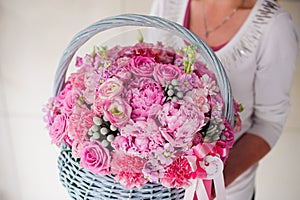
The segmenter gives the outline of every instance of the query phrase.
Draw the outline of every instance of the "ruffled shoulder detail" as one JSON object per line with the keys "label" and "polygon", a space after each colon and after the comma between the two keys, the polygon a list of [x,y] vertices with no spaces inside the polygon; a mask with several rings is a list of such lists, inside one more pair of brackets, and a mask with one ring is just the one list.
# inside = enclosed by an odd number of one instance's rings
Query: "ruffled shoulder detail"
{"label": "ruffled shoulder detail", "polygon": [[250,15],[247,21],[242,28],[237,34],[241,34],[234,36],[238,38],[233,38],[234,41],[228,42],[228,47],[226,46],[217,53],[217,55],[223,65],[229,71],[233,63],[237,61],[247,57],[256,49],[261,38],[263,33],[263,30],[270,22],[278,12],[280,10],[280,6],[272,0],[262,0],[257,3]]}

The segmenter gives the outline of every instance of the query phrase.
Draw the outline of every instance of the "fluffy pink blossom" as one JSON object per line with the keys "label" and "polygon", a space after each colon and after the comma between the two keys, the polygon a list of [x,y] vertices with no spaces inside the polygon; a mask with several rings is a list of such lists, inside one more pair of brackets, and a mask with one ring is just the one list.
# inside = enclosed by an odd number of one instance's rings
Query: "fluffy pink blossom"
{"label": "fluffy pink blossom", "polygon": [[104,147],[103,147],[101,143],[97,141],[89,142],[91,141],[85,141],[82,145],[80,153],[80,165],[90,171],[96,174],[105,175],[110,174],[109,170],[111,157],[110,158],[109,150]]}
{"label": "fluffy pink blossom", "polygon": [[215,95],[219,92],[219,88],[216,81],[210,77],[206,74],[204,74],[201,78],[199,84],[200,82],[200,88],[206,89],[205,90],[208,96],[209,95]]}
{"label": "fluffy pink blossom", "polygon": [[159,179],[162,178],[163,178],[164,172],[164,168],[157,162],[147,162],[144,166],[143,170],[142,171],[145,177],[146,178],[151,182],[159,182]]}
{"label": "fluffy pink blossom", "polygon": [[159,64],[155,65],[155,66],[153,75],[155,80],[163,86],[165,86],[166,83],[170,82],[174,79],[176,79],[182,74],[182,70],[180,70],[177,66],[169,64]]}
{"label": "fluffy pink blossom", "polygon": [[57,115],[54,119],[54,122],[52,124],[49,129],[50,135],[50,136],[52,139],[52,143],[57,144],[55,145],[60,145],[62,141],[66,134],[67,123],[67,119],[66,115],[62,114],[59,114],[61,115]]}
{"label": "fluffy pink blossom", "polygon": [[129,87],[128,85],[127,99],[129,103],[132,108],[132,113],[131,118],[136,121],[137,120],[144,120],[148,119],[149,111],[153,105],[154,107],[156,104],[161,105],[163,102],[165,98],[163,90],[161,86],[156,82],[153,79],[145,77],[142,77],[137,79],[130,83]]}
{"label": "fluffy pink blossom", "polygon": [[201,112],[205,113],[209,112],[210,108],[210,105],[204,89],[194,89],[188,92],[187,92],[184,98],[184,99],[189,101],[197,105]]}

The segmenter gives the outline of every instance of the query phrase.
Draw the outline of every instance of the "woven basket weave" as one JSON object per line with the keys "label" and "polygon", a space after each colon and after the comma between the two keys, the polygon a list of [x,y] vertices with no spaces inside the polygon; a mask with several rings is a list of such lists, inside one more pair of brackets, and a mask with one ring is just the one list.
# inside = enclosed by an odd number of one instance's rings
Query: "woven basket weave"
{"label": "woven basket weave", "polygon": [[[224,115],[228,122],[233,126],[233,105],[231,92],[229,83],[223,68],[221,64],[215,55],[207,45],[199,38],[194,34],[180,25],[175,23],[158,17],[133,14],[122,15],[111,17],[98,21],[77,34],[70,43],[64,52],[59,64],[56,74],[54,88],[55,97],[63,88],[67,71],[70,63],[77,50],[92,37],[98,33],[114,28],[126,26],[136,26],[157,28],[171,33],[183,39],[188,43],[196,45],[200,54],[205,60],[207,65],[213,66],[212,70],[216,77],[224,103]],[[62,145],[62,149],[58,159],[58,167],[60,171],[60,179],[63,185],[68,191],[72,198],[78,200],[86,200],[97,199],[101,200],[116,199],[132,199],[136,200],[145,199],[157,199],[168,200],[183,199],[184,195],[184,189],[167,188],[159,184],[148,183],[141,189],[135,188],[128,190],[115,181],[112,176],[104,176],[96,175],[80,167],[73,157],[69,149],[67,149],[66,145]]]}

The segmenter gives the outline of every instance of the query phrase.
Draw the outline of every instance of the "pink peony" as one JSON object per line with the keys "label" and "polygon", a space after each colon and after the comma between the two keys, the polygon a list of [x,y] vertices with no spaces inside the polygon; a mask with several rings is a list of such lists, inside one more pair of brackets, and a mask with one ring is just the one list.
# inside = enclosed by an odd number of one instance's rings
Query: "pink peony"
{"label": "pink peony", "polygon": [[60,145],[66,134],[67,123],[67,119],[66,115],[62,114],[61,115],[57,115],[54,119],[54,121],[50,127],[49,129],[50,135],[50,136],[52,139],[52,143],[57,144],[55,145]]}
{"label": "pink peony", "polygon": [[132,110],[130,106],[122,99],[120,98],[113,98],[115,99],[105,101],[103,105],[104,113],[104,114],[110,122],[110,123],[119,128],[120,127],[124,126],[130,119],[131,112]]}
{"label": "pink peony", "polygon": [[151,77],[153,73],[154,69],[155,62],[153,58],[149,57],[138,56],[133,58],[132,57],[131,66],[131,71],[134,75],[139,76],[144,76]]}
{"label": "pink peony", "polygon": [[186,101],[182,103],[184,104],[180,104],[169,102],[164,104],[161,111],[157,115],[158,120],[162,124],[160,129],[165,139],[174,147],[186,147],[190,146],[195,135],[200,129],[204,124],[204,113],[201,112],[198,107],[191,103]]}
{"label": "pink peony", "polygon": [[151,78],[142,77],[137,79],[130,83],[128,87],[127,98],[129,103],[132,108],[132,113],[131,117],[134,121],[139,120],[145,120],[148,118],[151,107],[157,105],[155,104],[161,105],[165,99],[163,90],[161,86]]}
{"label": "pink peony", "polygon": [[113,142],[114,147],[129,154],[129,155],[133,155],[138,156],[144,158],[149,157],[150,153],[159,147],[164,145],[165,142],[155,122],[151,121],[146,122],[144,121],[136,121],[138,122],[128,124],[120,129],[120,136],[117,136]]}
{"label": "pink peony", "polygon": [[82,144],[82,145],[80,153],[80,158],[81,158],[80,162],[81,166],[90,171],[96,174],[105,175],[106,175],[110,174],[109,169],[111,157],[110,158],[109,150],[102,146],[102,145],[99,141],[95,141],[91,142],[87,141]]}
{"label": "pink peony", "polygon": [[157,64],[154,69],[154,74],[153,72],[154,79],[158,82],[163,86],[165,86],[166,83],[170,82],[174,79],[177,79],[182,73],[182,72],[177,66],[169,64],[163,64],[165,65],[159,64]]}

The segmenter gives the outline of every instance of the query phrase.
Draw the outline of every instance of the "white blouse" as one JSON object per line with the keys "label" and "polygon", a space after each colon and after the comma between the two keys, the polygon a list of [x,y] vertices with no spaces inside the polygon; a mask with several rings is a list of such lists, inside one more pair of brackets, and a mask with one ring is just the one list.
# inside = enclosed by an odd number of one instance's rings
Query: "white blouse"
{"label": "white blouse", "polygon": [[[280,137],[289,109],[289,94],[296,66],[298,53],[298,34],[289,14],[276,3],[272,0],[258,0],[242,27],[226,45],[215,53],[220,60],[224,67],[230,82],[234,98],[243,105],[244,110],[241,114],[242,124],[242,131],[236,134],[236,140],[245,132],[257,135],[264,139],[272,148]],[[151,14],[169,19],[182,25],[184,21],[188,0],[154,0]],[[247,171],[234,181],[230,186],[226,188],[228,199],[237,200],[250,200],[254,189],[254,179],[257,166],[254,166]]]}
{"label": "white blouse", "polygon": [[[278,4],[271,0],[258,0],[244,24],[231,40],[221,49],[215,52],[223,65],[230,81],[234,97],[239,103],[242,103],[244,110],[241,114],[243,128],[241,132],[236,135],[236,139],[240,137],[242,133],[248,132],[260,136],[273,148],[280,135],[284,124],[286,120],[289,108],[289,93],[297,61],[298,49],[298,34],[289,14],[281,8]],[[183,25],[188,0],[154,0],[151,14],[169,19]]]}

